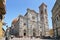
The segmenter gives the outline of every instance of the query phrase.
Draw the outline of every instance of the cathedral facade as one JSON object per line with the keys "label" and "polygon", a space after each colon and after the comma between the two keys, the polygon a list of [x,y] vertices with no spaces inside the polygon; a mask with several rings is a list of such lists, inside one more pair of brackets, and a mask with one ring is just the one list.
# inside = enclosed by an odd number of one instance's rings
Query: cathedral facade
{"label": "cathedral facade", "polygon": [[48,17],[47,12],[47,4],[46,6],[43,2],[39,8],[39,13],[35,12],[35,11],[28,8],[27,7],[27,11],[25,15],[24,16],[20,15],[15,19],[13,20],[12,24],[12,28],[16,30],[15,32],[17,36],[18,35],[21,37],[25,36],[30,37],[35,37],[46,36],[48,32],[49,28],[48,30],[48,21],[47,17],[48,19],[47,15]]}

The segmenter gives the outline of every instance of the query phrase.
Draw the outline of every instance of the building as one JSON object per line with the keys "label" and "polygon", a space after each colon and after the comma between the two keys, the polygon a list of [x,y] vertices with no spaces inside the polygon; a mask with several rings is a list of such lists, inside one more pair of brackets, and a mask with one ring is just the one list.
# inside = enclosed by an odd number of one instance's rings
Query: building
{"label": "building", "polygon": [[[26,24],[28,25],[26,25],[27,27],[27,32],[28,34],[27,35],[32,37],[33,36],[39,37],[40,35],[40,17],[38,13],[33,10],[30,10],[28,7],[27,12],[25,15],[26,18],[24,19],[26,20],[25,23]],[[27,23],[26,23],[26,22],[27,22]]]}
{"label": "building", "polygon": [[0,0],[0,38],[2,38],[4,33],[3,32],[2,28],[3,24],[3,22],[4,16],[6,12],[5,7],[6,0]]}
{"label": "building", "polygon": [[44,36],[48,36],[48,32],[49,30],[48,25],[49,27],[48,23],[48,19],[47,8],[47,4],[46,6],[43,2],[39,8],[40,17],[40,21],[42,29],[41,33],[42,31],[41,35]]}
{"label": "building", "polygon": [[60,35],[60,2],[59,4],[60,0],[56,0],[56,1],[53,8],[52,9],[52,20],[54,33],[54,37],[59,37]]}
{"label": "building", "polygon": [[[17,36],[19,35],[19,37],[27,36],[27,37],[41,37],[41,36],[48,36],[47,33],[48,32],[49,28],[48,28],[48,19],[47,19],[48,17],[47,17],[48,15],[47,15],[47,5],[44,4],[43,2],[39,8],[39,13],[35,12],[34,10],[31,10],[31,9],[27,8],[27,11],[26,14],[23,17],[22,15],[19,15],[17,18],[18,18],[13,20],[12,24],[11,25],[12,25],[12,28],[14,28],[16,33],[19,34]],[[43,16],[43,19],[42,18],[41,16]],[[42,26],[43,24],[44,26]],[[44,14],[42,15],[42,14]],[[42,22],[44,22],[42,23]],[[41,12],[42,11],[42,12]],[[43,21],[42,21],[43,20]]]}
{"label": "building", "polygon": [[49,35],[52,39],[54,34],[53,29],[51,29],[50,28],[49,33]]}
{"label": "building", "polygon": [[[11,30],[10,29],[10,34],[16,36],[16,37],[19,36],[19,27],[18,20],[19,19],[15,18],[12,23]],[[13,30],[13,31],[12,32],[12,30]]]}

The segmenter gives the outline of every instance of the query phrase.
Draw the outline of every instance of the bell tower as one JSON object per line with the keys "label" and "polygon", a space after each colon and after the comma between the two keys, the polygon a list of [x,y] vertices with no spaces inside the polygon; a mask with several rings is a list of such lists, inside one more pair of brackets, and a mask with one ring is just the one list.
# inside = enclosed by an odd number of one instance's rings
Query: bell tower
{"label": "bell tower", "polygon": [[41,34],[42,36],[46,36],[48,33],[49,28],[48,27],[48,19],[47,8],[47,4],[46,6],[43,2],[40,7],[39,5],[39,7],[40,19],[42,32]]}

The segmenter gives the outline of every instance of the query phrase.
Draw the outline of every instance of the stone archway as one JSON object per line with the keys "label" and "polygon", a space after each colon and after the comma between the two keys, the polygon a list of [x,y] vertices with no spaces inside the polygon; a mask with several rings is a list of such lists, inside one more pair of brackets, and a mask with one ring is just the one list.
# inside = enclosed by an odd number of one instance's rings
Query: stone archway
{"label": "stone archway", "polygon": [[26,30],[24,30],[24,36],[26,36]]}

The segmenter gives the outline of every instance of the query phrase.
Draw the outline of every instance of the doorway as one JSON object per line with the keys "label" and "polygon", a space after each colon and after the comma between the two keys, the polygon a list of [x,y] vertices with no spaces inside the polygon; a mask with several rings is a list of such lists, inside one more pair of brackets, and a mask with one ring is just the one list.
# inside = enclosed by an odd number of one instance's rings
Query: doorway
{"label": "doorway", "polygon": [[24,36],[26,36],[26,30],[24,30]]}

